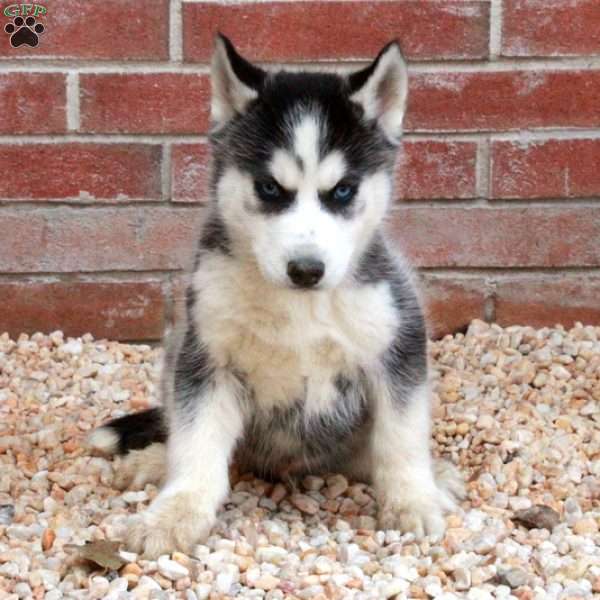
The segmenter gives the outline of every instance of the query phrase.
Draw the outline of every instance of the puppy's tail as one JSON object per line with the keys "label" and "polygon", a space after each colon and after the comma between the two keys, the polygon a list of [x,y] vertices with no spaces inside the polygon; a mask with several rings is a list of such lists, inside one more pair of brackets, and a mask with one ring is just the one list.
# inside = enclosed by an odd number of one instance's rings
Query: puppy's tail
{"label": "puppy's tail", "polygon": [[125,454],[132,450],[142,449],[154,443],[164,443],[167,438],[167,422],[163,407],[156,407],[115,419],[94,430],[87,438],[87,443],[90,448],[104,454]]}

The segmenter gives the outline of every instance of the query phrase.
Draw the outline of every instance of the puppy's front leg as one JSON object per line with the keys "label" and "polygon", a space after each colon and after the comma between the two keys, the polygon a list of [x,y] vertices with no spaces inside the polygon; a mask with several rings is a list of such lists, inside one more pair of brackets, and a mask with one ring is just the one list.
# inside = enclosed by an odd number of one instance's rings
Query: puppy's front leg
{"label": "puppy's front leg", "polygon": [[207,536],[216,518],[216,511],[228,492],[228,462],[233,449],[242,431],[243,419],[240,403],[240,383],[229,371],[217,370],[204,385],[196,398],[188,398],[184,404],[175,400],[167,450],[168,467],[166,484],[152,504],[144,513],[133,518],[128,533],[129,547],[151,558],[178,549],[188,553],[200,539]]}
{"label": "puppy's front leg", "polygon": [[380,526],[385,529],[400,529],[406,532],[414,532],[418,537],[443,534],[445,527],[443,512],[454,508],[454,502],[450,492],[438,486],[435,480],[430,450],[430,401],[428,384],[424,383],[407,390],[403,390],[401,394],[387,383],[380,381],[377,387],[375,415],[372,443],[373,455],[374,483],[379,503],[379,516]]}

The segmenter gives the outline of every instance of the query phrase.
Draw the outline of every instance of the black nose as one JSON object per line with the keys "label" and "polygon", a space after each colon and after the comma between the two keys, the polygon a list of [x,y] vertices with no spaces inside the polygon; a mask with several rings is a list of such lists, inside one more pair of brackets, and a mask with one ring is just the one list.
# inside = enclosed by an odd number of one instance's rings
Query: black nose
{"label": "black nose", "polygon": [[287,267],[287,273],[292,282],[298,287],[307,288],[315,286],[322,278],[325,270],[325,266],[323,262],[312,258],[301,258],[295,260],[289,261]]}

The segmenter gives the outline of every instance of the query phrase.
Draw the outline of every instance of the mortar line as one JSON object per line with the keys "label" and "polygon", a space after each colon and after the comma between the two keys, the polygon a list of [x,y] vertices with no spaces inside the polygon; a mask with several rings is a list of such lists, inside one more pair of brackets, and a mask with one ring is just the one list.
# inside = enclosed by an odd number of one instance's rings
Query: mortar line
{"label": "mortar line", "polygon": [[490,59],[496,59],[501,56],[502,50],[503,17],[502,10],[503,0],[491,0],[490,9],[490,30],[489,49]]}
{"label": "mortar line", "polygon": [[181,62],[183,58],[183,47],[182,24],[182,7],[181,0],[170,0],[169,13],[169,54],[171,62]]}
{"label": "mortar line", "polygon": [[79,74],[76,72],[70,72],[67,74],[66,89],[66,103],[67,129],[70,131],[78,131],[80,128],[80,97]]}
{"label": "mortar line", "polygon": [[[500,57],[493,61],[488,61],[487,57],[479,59],[460,60],[451,58],[419,61],[409,61],[409,70],[410,74],[429,73],[445,73],[478,72],[488,73],[518,71],[548,71],[577,70],[590,71],[600,69],[600,56],[586,57]],[[19,72],[50,72],[67,73],[73,69],[85,74],[170,73],[209,74],[210,68],[208,62],[182,62],[178,63],[142,61],[105,61],[101,62],[32,58],[30,59],[0,59],[0,73]],[[255,61],[259,65],[267,69],[287,68],[293,70],[321,70],[346,72],[366,66],[370,61],[366,59],[350,59],[336,58],[317,61],[296,62],[292,61],[273,62]]]}

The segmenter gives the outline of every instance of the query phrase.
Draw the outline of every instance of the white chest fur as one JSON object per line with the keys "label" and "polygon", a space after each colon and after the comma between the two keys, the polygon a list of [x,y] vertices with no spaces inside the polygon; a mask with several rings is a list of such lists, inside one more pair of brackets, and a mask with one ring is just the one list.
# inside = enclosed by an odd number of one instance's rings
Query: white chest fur
{"label": "white chest fur", "polygon": [[221,256],[208,256],[194,275],[193,284],[197,294],[195,317],[202,341],[206,344],[212,357],[220,367],[232,367],[243,373],[254,392],[256,400],[261,407],[286,406],[304,396],[308,412],[326,410],[327,389],[339,373],[352,374],[360,367],[365,368],[377,362],[381,354],[389,345],[397,328],[399,318],[394,308],[387,283],[309,292],[278,288],[265,283],[259,273]]}

